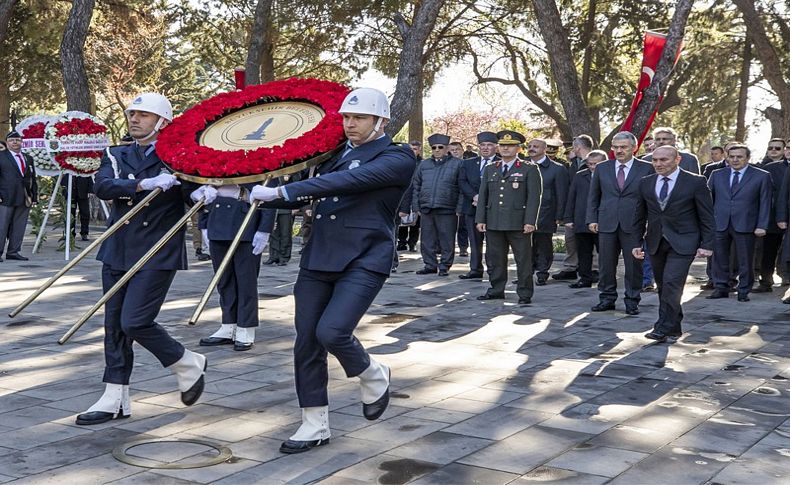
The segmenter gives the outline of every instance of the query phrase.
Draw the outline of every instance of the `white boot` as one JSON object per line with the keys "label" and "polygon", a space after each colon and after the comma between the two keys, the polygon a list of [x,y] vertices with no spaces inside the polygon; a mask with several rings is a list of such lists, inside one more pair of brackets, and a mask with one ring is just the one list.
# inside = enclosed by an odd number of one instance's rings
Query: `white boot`
{"label": "white boot", "polygon": [[210,336],[214,338],[221,338],[234,339],[234,334],[237,330],[236,328],[236,324],[221,324],[219,329]]}
{"label": "white boot", "polygon": [[324,440],[330,438],[330,431],[328,423],[329,406],[321,406],[319,407],[312,407],[302,408],[302,423],[294,435],[288,439],[292,441],[307,441]]}
{"label": "white boot", "polygon": [[191,405],[195,403],[202,393],[205,383],[204,376],[207,360],[205,356],[185,349],[184,354],[181,359],[169,367],[176,376],[177,379],[182,401],[186,405]]}
{"label": "white boot", "polygon": [[390,382],[390,369],[386,366],[371,359],[369,367],[359,375],[361,391],[361,399],[364,404],[371,404],[378,400],[387,392]]}
{"label": "white boot", "polygon": [[107,383],[105,391],[98,401],[91,406],[85,413],[78,415],[76,423],[80,425],[100,424],[115,419],[120,419],[129,417],[131,413],[130,407],[129,386],[126,385]]}
{"label": "white boot", "polygon": [[245,344],[250,344],[254,343],[255,337],[255,327],[244,328],[246,327],[237,327],[235,335],[235,342]]}

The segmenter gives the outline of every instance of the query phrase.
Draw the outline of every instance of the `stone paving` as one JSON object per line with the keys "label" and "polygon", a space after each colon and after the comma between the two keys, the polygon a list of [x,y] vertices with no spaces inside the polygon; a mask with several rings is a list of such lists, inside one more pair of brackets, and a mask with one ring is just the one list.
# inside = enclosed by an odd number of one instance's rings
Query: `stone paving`
{"label": "stone paving", "polygon": [[[357,380],[346,378],[336,361],[330,357],[331,444],[300,455],[280,455],[277,447],[298,427],[299,413],[292,381],[293,300],[291,296],[298,260],[284,267],[262,267],[259,280],[261,325],[253,351],[235,352],[228,348],[202,348],[209,360],[206,390],[199,403],[187,409],[180,404],[174,377],[139,346],[132,381],[133,417],[92,427],[75,426],[73,418],[101,395],[103,369],[101,311],[63,347],[56,341],[100,295],[99,264],[89,257],[14,320],[5,314],[64,263],[49,240],[41,253],[27,262],[0,262],[0,307],[4,337],[0,345],[0,483],[168,483],[481,484],[573,483],[578,484],[790,483],[790,307],[777,301],[785,289],[777,286],[772,294],[752,295],[752,301],[704,300],[693,277],[686,286],[686,335],[673,345],[651,343],[642,336],[657,316],[657,295],[643,294],[642,315],[627,317],[618,301],[618,311],[595,315],[587,312],[598,296],[595,289],[571,290],[561,281],[537,288],[533,306],[518,307],[512,285],[505,301],[476,302],[487,284],[458,280],[468,259],[458,258],[449,278],[414,275],[421,266],[417,254],[404,253],[399,271],[391,277],[357,331],[365,346],[393,370],[391,406],[380,420],[371,423],[362,417]],[[119,444],[148,438],[204,440],[230,447],[234,458],[216,466],[183,470],[139,468],[116,461],[110,452]],[[215,296],[197,327],[185,324],[211,275],[211,264],[191,262],[191,269],[178,274],[159,319],[182,343],[197,351],[199,338],[212,333],[220,316]],[[129,454],[166,463],[200,461],[216,453],[199,444],[155,443],[131,449]],[[704,275],[704,263],[696,262],[692,274]]]}

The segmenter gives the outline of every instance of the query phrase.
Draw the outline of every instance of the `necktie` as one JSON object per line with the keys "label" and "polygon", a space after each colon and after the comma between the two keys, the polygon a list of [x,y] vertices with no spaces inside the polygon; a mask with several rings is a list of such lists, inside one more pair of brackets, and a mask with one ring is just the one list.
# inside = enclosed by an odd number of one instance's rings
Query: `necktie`
{"label": "necktie", "polygon": [[26,166],[24,160],[24,156],[23,158],[22,154],[17,154],[17,157],[20,163],[20,164],[22,175],[24,175],[26,171]]}
{"label": "necktie", "polygon": [[663,184],[660,191],[659,198],[660,202],[664,202],[667,198],[669,190],[669,184],[670,178],[668,177],[663,177]]}
{"label": "necktie", "polygon": [[738,171],[734,171],[734,175],[733,180],[731,186],[731,192],[734,192],[738,186],[739,182],[739,178],[740,172]]}
{"label": "necktie", "polygon": [[483,172],[483,171],[488,164],[489,163],[489,159],[483,159],[481,162],[480,171],[479,169],[481,176]]}
{"label": "necktie", "polygon": [[503,169],[502,174],[503,178],[507,176],[508,170],[508,165],[504,163],[503,164]]}
{"label": "necktie", "polygon": [[624,164],[620,164],[619,169],[617,176],[617,184],[619,189],[621,190],[624,188],[625,182],[625,166]]}

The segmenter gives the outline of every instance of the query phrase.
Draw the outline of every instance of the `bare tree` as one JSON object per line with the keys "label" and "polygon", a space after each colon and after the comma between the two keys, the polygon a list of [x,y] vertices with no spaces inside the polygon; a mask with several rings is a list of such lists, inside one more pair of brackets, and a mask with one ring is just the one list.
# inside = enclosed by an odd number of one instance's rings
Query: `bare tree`
{"label": "bare tree", "polygon": [[785,78],[782,71],[782,60],[779,56],[767,33],[765,24],[757,11],[753,0],[732,0],[742,13],[747,29],[748,35],[754,45],[756,55],[762,65],[763,75],[779,99],[781,112],[773,108],[766,109],[766,115],[771,122],[773,136],[784,137],[790,129],[790,84]]}
{"label": "bare tree", "polygon": [[648,127],[648,124],[661,99],[662,94],[667,86],[675,64],[677,52],[681,45],[684,35],[686,25],[694,0],[677,0],[675,10],[672,18],[663,51],[650,86],[645,90],[644,95],[635,112],[631,131],[639,137]]}
{"label": "bare tree", "polygon": [[246,85],[253,85],[274,80],[274,69],[272,19],[273,0],[259,0],[256,7],[245,67],[245,77]]}
{"label": "bare tree", "polygon": [[76,110],[90,113],[92,103],[84,59],[84,48],[96,0],[73,0],[72,6],[62,39],[60,54],[63,78],[68,110]]}
{"label": "bare tree", "polygon": [[444,0],[425,0],[416,4],[412,25],[409,25],[401,14],[397,14],[394,19],[403,40],[403,47],[399,63],[396,88],[391,106],[391,120],[386,130],[388,134],[394,135],[402,128],[409,119],[414,110],[419,92],[420,79],[423,75],[423,55],[426,42],[436,22],[438,14],[444,4]]}

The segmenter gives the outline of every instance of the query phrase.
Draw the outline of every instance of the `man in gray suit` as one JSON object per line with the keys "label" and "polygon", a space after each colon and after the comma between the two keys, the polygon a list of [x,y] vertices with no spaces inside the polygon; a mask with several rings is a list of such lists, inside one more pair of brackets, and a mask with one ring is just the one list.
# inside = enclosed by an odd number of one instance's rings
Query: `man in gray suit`
{"label": "man in gray suit", "polygon": [[614,309],[617,296],[616,269],[621,252],[625,266],[624,299],[627,315],[637,315],[642,285],[642,263],[634,258],[632,251],[640,236],[633,217],[639,195],[639,180],[655,172],[652,165],[633,156],[637,146],[636,138],[631,132],[623,131],[613,137],[611,146],[616,158],[599,164],[592,178],[588,202],[587,222],[591,232],[599,234],[599,303],[592,307],[592,311],[600,312]]}
{"label": "man in gray suit", "polygon": [[[21,153],[22,137],[15,131],[11,131],[6,138],[8,149],[0,152],[0,257],[6,249],[6,259],[11,260],[28,260],[20,252],[30,209],[37,199],[38,193],[34,164],[31,156]],[[6,248],[6,239],[8,243]]]}

